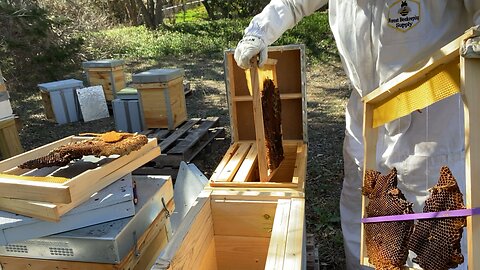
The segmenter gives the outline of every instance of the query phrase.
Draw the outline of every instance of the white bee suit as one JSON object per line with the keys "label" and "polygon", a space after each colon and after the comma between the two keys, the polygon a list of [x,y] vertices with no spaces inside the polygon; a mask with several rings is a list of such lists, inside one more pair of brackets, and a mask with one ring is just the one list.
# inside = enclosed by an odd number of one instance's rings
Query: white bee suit
{"label": "white bee suit", "polygon": [[[346,131],[344,145],[344,163],[345,175],[340,203],[342,228],[345,244],[347,268],[352,270],[361,269],[359,265],[360,236],[362,164],[363,160],[362,129],[363,106],[360,99],[380,85],[432,53],[460,35],[471,26],[480,24],[480,0],[461,1],[454,0],[329,0],[329,20],[346,73],[354,88],[346,109]],[[420,112],[415,112],[380,128],[377,149],[378,168],[383,174],[393,167],[397,168],[399,175],[399,187],[410,201],[415,204],[415,212],[421,212],[425,200],[428,195],[427,189],[433,186],[438,181],[440,167],[447,164],[457,179],[461,190],[465,190],[464,175],[463,107],[460,97],[456,95],[439,102]],[[255,16],[245,31],[245,36],[254,36],[263,40],[266,45],[272,44],[283,32],[292,27],[303,18],[324,5],[328,1],[300,0],[272,0],[261,13]],[[462,245],[462,253],[466,255],[466,245]],[[465,262],[457,269],[466,269]]]}

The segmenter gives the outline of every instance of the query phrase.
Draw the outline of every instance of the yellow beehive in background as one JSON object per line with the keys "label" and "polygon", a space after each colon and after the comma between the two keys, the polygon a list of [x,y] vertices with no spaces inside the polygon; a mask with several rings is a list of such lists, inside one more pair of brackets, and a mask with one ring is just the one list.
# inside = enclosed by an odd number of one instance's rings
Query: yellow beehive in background
{"label": "yellow beehive in background", "polygon": [[89,61],[82,63],[84,69],[87,77],[87,80],[90,86],[101,85],[103,89],[105,95],[105,99],[109,102],[116,98],[117,93],[121,90],[126,87],[126,82],[124,70],[124,60],[109,59],[101,60]]}
{"label": "yellow beehive in background", "polygon": [[145,128],[167,128],[173,130],[187,119],[187,112],[183,85],[184,69],[152,69],[147,71],[132,75],[133,87],[137,89]]}

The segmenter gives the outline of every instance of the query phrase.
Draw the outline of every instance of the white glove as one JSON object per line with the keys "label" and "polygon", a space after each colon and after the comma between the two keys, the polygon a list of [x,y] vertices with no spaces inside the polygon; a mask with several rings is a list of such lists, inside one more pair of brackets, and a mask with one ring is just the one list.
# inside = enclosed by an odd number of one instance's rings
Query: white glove
{"label": "white glove", "polygon": [[470,58],[480,58],[480,37],[474,37],[469,39],[468,39],[463,45],[461,49],[461,53],[463,57]]}
{"label": "white glove", "polygon": [[257,55],[260,54],[258,66],[261,67],[264,65],[267,59],[267,47],[265,43],[261,38],[254,36],[246,35],[238,44],[235,50],[234,57],[236,62],[238,66],[244,69],[250,68],[251,66],[250,60]]}
{"label": "white glove", "polygon": [[480,26],[477,26],[473,27],[475,35],[477,36],[470,38],[463,43],[460,52],[461,50],[461,55],[466,58],[480,58],[480,36],[478,36],[478,35],[480,31]]}

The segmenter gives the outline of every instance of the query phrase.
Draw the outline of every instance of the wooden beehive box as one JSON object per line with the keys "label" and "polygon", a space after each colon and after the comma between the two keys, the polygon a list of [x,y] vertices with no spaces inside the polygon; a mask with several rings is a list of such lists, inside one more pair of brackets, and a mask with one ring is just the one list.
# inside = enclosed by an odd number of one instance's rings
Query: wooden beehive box
{"label": "wooden beehive box", "polygon": [[184,69],[153,69],[147,71],[132,75],[133,87],[137,89],[144,122],[144,128],[167,128],[172,131],[187,119],[187,112],[183,85]]}
{"label": "wooden beehive box", "polygon": [[0,152],[2,159],[6,159],[19,154],[23,152],[23,148],[21,144],[16,125],[14,116],[13,117],[0,120]]}
{"label": "wooden beehive box", "polygon": [[0,69],[0,120],[4,118],[10,117],[13,115],[13,111],[10,102],[9,98],[9,94],[7,90],[4,78]]}
{"label": "wooden beehive box", "polygon": [[[151,267],[162,250],[167,244],[171,237],[171,228],[169,215],[174,211],[175,205],[173,197],[173,184],[170,176],[154,176],[158,179],[165,179],[161,187],[157,190],[152,190],[153,196],[145,195],[145,187],[138,195],[139,201],[136,207],[142,206],[136,211],[137,220],[132,217],[87,227],[82,229],[65,234],[55,235],[45,238],[33,239],[26,241],[22,241],[1,247],[2,251],[0,258],[0,264],[3,270],[29,269],[34,270],[54,269],[73,270],[145,270]],[[156,183],[146,177],[137,176],[133,179],[139,181],[135,178],[143,178],[142,182],[146,181]],[[15,253],[22,249],[23,253]],[[105,250],[106,246],[111,249]],[[152,184],[146,186],[151,188]],[[113,254],[119,257],[114,258]]]}
{"label": "wooden beehive box", "polygon": [[83,87],[83,81],[72,79],[64,80],[39,84],[38,85],[41,93],[42,101],[47,119],[55,121],[59,124],[62,124],[79,121],[82,117],[78,100],[76,90]]}
{"label": "wooden beehive box", "polygon": [[[472,37],[479,36],[480,32],[470,28],[464,34],[431,55],[411,72],[404,72],[384,84],[363,98],[364,106],[364,171],[377,169],[376,149],[378,134],[378,127],[415,111],[423,109],[452,95],[460,93],[462,97],[465,115],[465,179],[457,179],[466,182],[466,189],[465,200],[467,209],[473,209],[480,206],[479,184],[480,174],[478,160],[480,160],[480,129],[479,125],[480,119],[480,97],[478,89],[480,82],[480,59],[462,57],[459,52],[463,42]],[[467,225],[463,232],[467,232],[468,254],[468,269],[480,269],[480,257],[478,253],[480,242],[480,215],[466,216]],[[366,245],[364,222],[362,227],[360,264],[370,266]],[[365,216],[365,209],[369,199],[363,196],[362,205],[362,215]],[[405,269],[421,269],[417,264],[413,268],[405,266]],[[435,256],[442,256],[437,252]]]}
{"label": "wooden beehive box", "polygon": [[281,101],[281,117],[284,154],[285,158],[270,182],[259,182],[257,159],[256,138],[253,109],[253,97],[250,95],[246,72],[236,65],[233,55],[233,50],[226,51],[224,56],[227,95],[229,104],[232,144],[210,179],[210,187],[229,187],[288,188],[303,191],[306,172],[307,146],[307,124],[306,103],[305,50],[303,45],[290,45],[286,46],[269,47],[268,58],[277,60],[276,69],[276,85],[279,89]]}
{"label": "wooden beehive box", "polygon": [[[82,137],[70,136],[0,162],[0,171],[3,175],[0,179],[0,209],[7,211],[45,220],[56,221],[64,214],[88,199],[90,195],[102,189],[124,175],[136,169],[161,154],[156,139],[149,139],[147,144],[125,156],[96,157],[88,156],[62,167],[50,167],[32,170],[18,168],[19,165],[27,161],[45,156],[52,150],[60,146],[74,142],[89,139],[89,137]],[[27,176],[42,177],[35,179],[25,178],[21,176]],[[43,177],[52,177],[47,180]]]}
{"label": "wooden beehive box", "polygon": [[304,199],[300,198],[280,199],[274,196],[261,196],[245,197],[234,191],[228,191],[204,190],[197,199],[162,254],[151,270],[200,269],[218,270],[269,269],[305,269],[304,244]]}
{"label": "wooden beehive box", "polygon": [[117,92],[126,87],[126,82],[124,68],[124,61],[115,59],[106,59],[104,60],[100,60],[88,61],[81,64],[86,72],[87,80],[90,86],[99,85],[103,87],[105,98],[109,103],[116,98]]}

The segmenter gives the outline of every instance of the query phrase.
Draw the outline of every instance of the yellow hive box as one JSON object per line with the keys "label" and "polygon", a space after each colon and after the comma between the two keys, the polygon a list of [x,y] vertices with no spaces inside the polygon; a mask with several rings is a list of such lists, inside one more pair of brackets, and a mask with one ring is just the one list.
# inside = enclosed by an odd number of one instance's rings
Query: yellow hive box
{"label": "yellow hive box", "polygon": [[167,128],[173,130],[187,119],[187,112],[183,85],[184,69],[152,69],[147,71],[132,75],[133,87],[137,89],[145,128]]}
{"label": "yellow hive box", "polygon": [[101,85],[105,94],[105,98],[109,103],[117,97],[117,93],[121,90],[126,87],[126,82],[124,70],[124,64],[125,64],[123,60],[109,59],[99,60],[89,61],[82,63],[82,65],[86,73],[88,82],[90,86]]}

